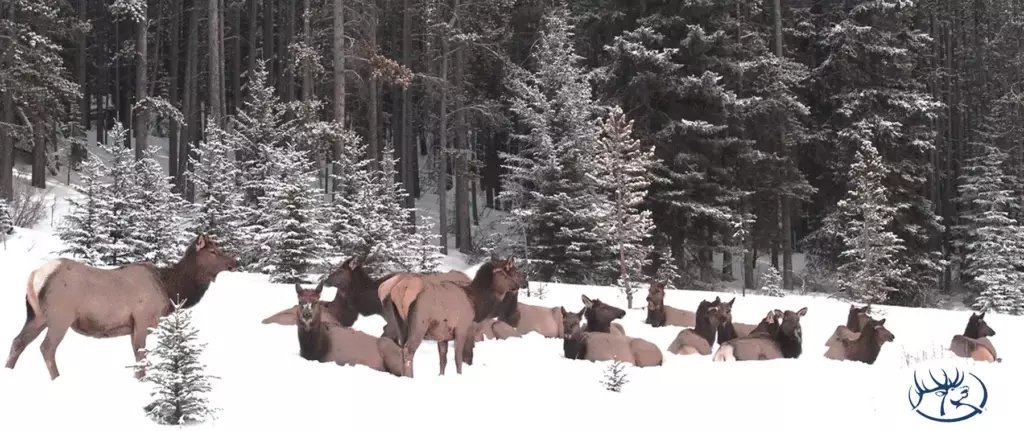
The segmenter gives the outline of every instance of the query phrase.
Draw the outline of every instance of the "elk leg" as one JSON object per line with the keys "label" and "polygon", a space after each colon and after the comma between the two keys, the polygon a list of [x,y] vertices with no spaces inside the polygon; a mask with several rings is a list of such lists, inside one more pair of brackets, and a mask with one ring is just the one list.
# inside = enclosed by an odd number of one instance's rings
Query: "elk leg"
{"label": "elk leg", "polygon": [[396,376],[403,376],[403,361],[402,350],[393,340],[383,337],[378,339],[377,345],[384,362],[387,371]]}
{"label": "elk leg", "polygon": [[[439,362],[440,370],[439,375],[443,377],[447,363],[448,343],[447,341],[437,341],[437,344],[439,356]],[[458,344],[455,349],[458,351]]]}
{"label": "elk leg", "polygon": [[137,320],[133,318],[133,332],[131,336],[131,342],[135,357],[136,363],[138,366],[135,373],[135,378],[140,380],[146,375],[146,370],[142,363],[146,356],[144,350],[146,346],[146,340],[148,333],[148,327],[142,324]]}
{"label": "elk leg", "polygon": [[45,321],[39,317],[35,317],[26,322],[17,336],[13,339],[8,358],[6,364],[6,368],[13,369],[25,348],[37,338],[46,327]]}
{"label": "elk leg", "polygon": [[413,377],[413,361],[415,353],[425,336],[427,331],[427,322],[421,319],[415,319],[410,322],[408,333],[408,337],[403,348],[403,359],[405,370],[405,375],[409,377]]}
{"label": "elk leg", "polygon": [[466,350],[470,350],[470,359],[472,356],[472,350],[474,345],[467,341],[472,340],[472,338],[467,329],[460,329],[456,328],[454,336],[455,340],[455,362],[457,374],[462,374],[462,366],[465,359],[465,354]]}
{"label": "elk leg", "polygon": [[54,324],[50,326],[44,339],[40,346],[40,350],[52,380],[54,380],[60,375],[56,364],[55,357],[56,350],[66,334],[71,324],[62,324]]}

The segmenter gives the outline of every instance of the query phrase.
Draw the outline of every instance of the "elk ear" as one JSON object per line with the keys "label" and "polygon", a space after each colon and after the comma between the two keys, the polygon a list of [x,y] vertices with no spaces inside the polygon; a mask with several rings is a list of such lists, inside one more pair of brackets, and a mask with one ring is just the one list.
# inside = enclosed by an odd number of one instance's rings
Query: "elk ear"
{"label": "elk ear", "polygon": [[879,326],[884,326],[886,319],[884,318],[876,322],[876,325]]}
{"label": "elk ear", "polygon": [[296,283],[295,286],[295,290],[296,294],[301,294],[303,290],[302,286],[300,284]]}
{"label": "elk ear", "polygon": [[565,310],[563,306],[560,306],[559,308],[563,316],[565,316],[569,314],[566,309]]}
{"label": "elk ear", "polygon": [[315,288],[315,292],[318,296],[319,295],[322,293],[323,288],[323,284],[321,283],[317,285],[317,287]]}
{"label": "elk ear", "polygon": [[798,311],[797,312],[798,315],[802,317],[806,315],[807,311],[807,307],[803,307]]}
{"label": "elk ear", "polygon": [[578,318],[582,319],[584,316],[586,308],[582,309],[577,313]]}
{"label": "elk ear", "polygon": [[506,261],[505,268],[508,272],[516,268],[515,263],[514,257],[510,256],[511,257],[508,257]]}
{"label": "elk ear", "polygon": [[207,246],[207,238],[205,234],[200,234],[197,238],[195,242],[195,250],[197,251],[201,250]]}
{"label": "elk ear", "polygon": [[728,303],[730,307],[734,304],[736,298],[735,297],[730,301]]}
{"label": "elk ear", "polygon": [[978,315],[979,319],[984,319],[985,315],[986,312],[983,312]]}
{"label": "elk ear", "polygon": [[348,268],[353,270],[357,268],[361,265],[361,260],[359,256],[355,256],[351,258],[350,258],[347,264]]}
{"label": "elk ear", "polygon": [[775,320],[775,315],[774,311],[769,311],[764,319],[765,321],[772,322]]}
{"label": "elk ear", "polygon": [[584,293],[581,297],[583,303],[585,307],[586,308],[590,308],[593,304],[592,300],[588,298]]}

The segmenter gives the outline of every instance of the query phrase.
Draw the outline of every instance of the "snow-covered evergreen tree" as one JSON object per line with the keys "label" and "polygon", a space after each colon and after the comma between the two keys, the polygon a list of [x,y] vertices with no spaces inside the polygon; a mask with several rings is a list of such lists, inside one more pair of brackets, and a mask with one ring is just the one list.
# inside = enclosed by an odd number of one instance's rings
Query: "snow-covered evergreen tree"
{"label": "snow-covered evergreen tree", "polygon": [[1014,177],[1005,172],[1007,155],[994,146],[975,144],[980,154],[969,159],[959,187],[962,202],[967,208],[961,215],[960,238],[958,242],[966,253],[963,272],[968,284],[978,294],[973,307],[981,311],[992,310],[1001,313],[1024,314],[1024,275],[1020,270],[1024,265],[1024,230],[1009,214],[1010,209],[1018,203],[1015,193],[1017,185]]}
{"label": "snow-covered evergreen tree", "polygon": [[[386,143],[380,171],[372,171],[366,161],[359,161],[355,152],[350,156],[348,165],[342,167],[342,172],[336,174],[340,184],[346,185],[345,190],[341,190],[330,209],[330,220],[331,244],[337,254],[365,256],[383,271],[436,271],[441,257],[437,245],[437,236],[428,219],[419,214],[420,224],[413,233],[408,224],[411,209],[403,207],[406,192],[403,186],[395,181],[395,166],[394,149],[390,143]],[[349,151],[363,151],[366,147],[359,139],[349,140]]]}
{"label": "snow-covered evergreen tree", "polygon": [[305,283],[308,270],[316,265],[323,256],[322,240],[324,233],[322,199],[314,187],[316,183],[315,172],[306,153],[297,149],[290,143],[283,148],[272,150],[266,185],[266,200],[269,206],[264,218],[265,227],[261,235],[262,255],[259,265],[264,271],[271,274],[271,281],[277,283]]}
{"label": "snow-covered evergreen tree", "polygon": [[618,275],[618,282],[626,292],[628,304],[632,308],[632,295],[637,288],[643,266],[648,263],[648,257],[652,250],[648,241],[654,229],[650,211],[641,208],[646,198],[656,161],[653,147],[646,147],[632,136],[632,121],[628,121],[619,106],[614,106],[600,124],[603,133],[595,148],[595,170],[587,174],[607,200],[600,202],[605,221],[598,226],[599,232],[606,242],[608,248],[614,251],[613,258],[605,264],[611,264],[610,273]]}
{"label": "snow-covered evergreen tree", "polygon": [[884,182],[888,172],[880,155],[870,142],[864,142],[851,169],[851,186],[846,198],[839,202],[836,210],[825,222],[840,235],[846,248],[840,254],[842,264],[839,268],[841,276],[840,287],[856,301],[868,303],[884,303],[890,293],[896,291],[894,283],[904,277],[908,269],[900,266],[895,257],[903,250],[903,241],[891,229],[897,209],[893,204]]}
{"label": "snow-covered evergreen tree", "polygon": [[782,277],[778,270],[774,266],[770,266],[763,275],[761,285],[759,289],[760,293],[768,296],[779,297],[785,296],[785,292],[782,289]]}
{"label": "snow-covered evergreen tree", "polygon": [[134,161],[134,197],[131,201],[133,217],[128,239],[132,249],[133,261],[148,261],[160,264],[170,264],[181,258],[181,251],[187,244],[192,235],[191,216],[187,202],[178,194],[172,191],[172,182],[155,158],[158,148],[150,147],[142,158]]}
{"label": "snow-covered evergreen tree", "polygon": [[257,67],[246,85],[248,96],[234,117],[233,129],[238,138],[236,152],[241,168],[241,182],[246,194],[246,203],[259,211],[259,199],[266,193],[265,189],[268,176],[270,153],[274,148],[281,148],[297,128],[295,120],[286,120],[287,106],[281,102],[268,82],[268,72],[265,60],[257,60]]}
{"label": "snow-covered evergreen tree", "polygon": [[101,264],[102,242],[109,238],[105,230],[106,222],[102,219],[108,216],[109,202],[106,196],[106,186],[103,182],[102,177],[105,169],[101,161],[93,155],[82,162],[82,167],[79,173],[79,183],[73,186],[80,194],[79,198],[68,199],[72,210],[62,219],[62,224],[57,230],[57,234],[66,247],[61,253],[72,256],[82,262],[95,265]]}
{"label": "snow-covered evergreen tree", "polygon": [[255,218],[250,213],[251,209],[244,205],[245,192],[241,185],[242,173],[234,158],[234,150],[240,147],[238,134],[227,132],[209,123],[205,133],[207,140],[195,151],[197,158],[192,160],[196,170],[190,174],[196,193],[195,211],[196,215],[196,231],[203,232],[215,239],[219,247],[232,254],[246,256],[252,255],[256,245],[253,240],[255,232],[245,223]]}
{"label": "snow-covered evergreen tree", "polygon": [[217,378],[207,374],[205,368],[200,359],[206,345],[199,341],[199,330],[192,324],[190,310],[181,307],[182,303],[176,300],[172,302],[175,310],[167,316],[161,318],[157,327],[150,331],[156,338],[156,346],[146,352],[145,358],[138,366],[145,367],[146,374],[142,381],[153,384],[152,400],[145,408],[146,415],[159,424],[172,425],[197,423],[215,418],[215,413],[219,410],[211,405],[206,395],[212,391],[211,380]]}
{"label": "snow-covered evergreen tree", "polygon": [[11,214],[10,207],[6,199],[0,197],[0,240],[4,245],[6,247],[7,236],[13,231],[13,220]]}
{"label": "snow-covered evergreen tree", "polygon": [[600,131],[595,120],[599,113],[586,72],[580,64],[581,57],[574,52],[573,34],[566,9],[558,8],[544,17],[544,27],[536,49],[531,56],[534,66],[532,71],[514,68],[507,84],[512,94],[511,109],[526,132],[512,136],[523,148],[519,154],[500,154],[509,169],[500,198],[519,203],[508,220],[512,231],[526,231],[532,264],[541,266],[540,276],[547,281],[581,282],[599,262],[607,260],[608,250],[597,229],[603,221],[604,214],[601,210],[606,199],[586,173],[595,171],[594,154]]}
{"label": "snow-covered evergreen tree", "polygon": [[110,180],[101,187],[101,199],[106,202],[104,206],[105,211],[99,218],[99,230],[107,236],[97,244],[101,259],[104,265],[121,265],[138,259],[132,235],[136,227],[136,221],[143,216],[135,211],[142,206],[136,201],[139,197],[136,187],[135,160],[132,150],[123,145],[128,134],[120,122],[115,122],[108,135],[109,143],[105,148],[112,155],[103,172],[104,176]]}
{"label": "snow-covered evergreen tree", "polygon": [[602,384],[606,390],[613,392],[621,392],[622,387],[628,382],[624,363],[617,360],[615,360],[606,368]]}

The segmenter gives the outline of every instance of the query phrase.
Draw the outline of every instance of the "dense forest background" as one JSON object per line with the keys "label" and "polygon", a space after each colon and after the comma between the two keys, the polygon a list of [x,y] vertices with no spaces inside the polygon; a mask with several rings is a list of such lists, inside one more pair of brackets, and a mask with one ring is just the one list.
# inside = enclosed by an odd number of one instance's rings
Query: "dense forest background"
{"label": "dense forest background", "polygon": [[[168,191],[198,205],[214,196],[230,205],[253,206],[265,195],[291,204],[267,207],[286,220],[292,243],[279,239],[278,247],[304,247],[298,237],[321,234],[337,249],[377,231],[358,211],[402,221],[408,248],[431,239],[410,232],[431,230],[442,254],[451,247],[469,255],[512,251],[530,261],[530,279],[620,283],[655,277],[671,279],[677,287],[709,289],[766,255],[781,275],[781,289],[837,290],[870,302],[928,306],[941,294],[967,291],[975,308],[1024,313],[1024,209],[1024,3],[1012,0],[201,0],[6,0],[0,7],[0,197],[15,201],[14,160],[31,163],[33,187],[65,168],[86,169],[85,133],[132,150],[121,157],[145,160],[150,136],[168,137]],[[298,229],[319,217],[298,210],[311,205],[337,208],[360,193],[355,185],[385,182],[384,190],[403,208],[347,210],[343,223],[334,212],[316,229]],[[272,158],[280,174],[309,171],[310,194],[278,175],[276,186],[253,179]],[[416,217],[415,200],[440,186],[454,194],[439,193],[440,220],[425,224]],[[479,224],[483,206],[508,211],[503,230]],[[229,231],[277,223],[251,215],[234,217]],[[237,203],[214,192],[216,181],[229,181],[238,188]],[[793,271],[793,254],[803,254],[808,267],[799,281]],[[307,257],[281,256],[254,266],[272,268]],[[301,148],[303,161],[274,152],[287,147]],[[754,271],[742,271],[744,288],[755,289]],[[228,179],[213,177],[233,165],[242,172]],[[364,234],[337,234],[355,223],[364,225]],[[434,259],[418,248],[405,261]]]}

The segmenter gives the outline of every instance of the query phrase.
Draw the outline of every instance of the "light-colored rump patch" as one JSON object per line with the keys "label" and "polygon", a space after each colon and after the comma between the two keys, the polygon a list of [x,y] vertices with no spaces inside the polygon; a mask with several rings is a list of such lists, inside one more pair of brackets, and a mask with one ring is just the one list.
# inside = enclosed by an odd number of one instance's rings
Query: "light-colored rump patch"
{"label": "light-colored rump patch", "polygon": [[834,332],[825,343],[825,346],[830,348],[835,345],[843,346],[841,340],[855,341],[859,339],[861,333],[854,332],[844,325],[839,325]]}
{"label": "light-colored rump patch", "polygon": [[735,361],[734,351],[734,347],[730,344],[726,344],[720,346],[718,350],[715,354],[713,358],[713,362]]}
{"label": "light-colored rump patch", "polygon": [[45,263],[32,272],[29,277],[29,281],[26,294],[30,305],[37,316],[42,316],[42,311],[39,302],[39,294],[45,285],[50,276],[60,267],[62,260],[56,259]]}
{"label": "light-colored rump patch", "polygon": [[990,340],[986,337],[975,339],[969,338],[962,335],[955,335],[952,339],[949,349],[959,357],[970,358],[978,361],[993,362],[997,361],[995,349]]}
{"label": "light-colored rump patch", "polygon": [[392,289],[396,284],[405,279],[411,276],[410,274],[397,274],[382,282],[381,283],[378,288],[378,295],[379,301],[383,304],[385,300],[389,295]]}
{"label": "light-colored rump patch", "polygon": [[971,358],[977,361],[994,362],[995,360],[992,354],[988,349],[983,346],[979,346],[971,353]]}

